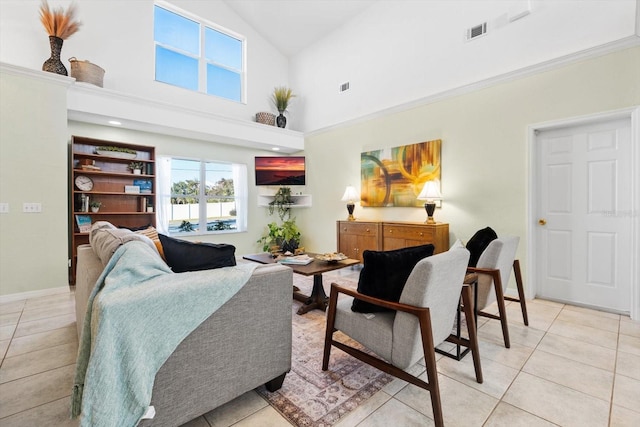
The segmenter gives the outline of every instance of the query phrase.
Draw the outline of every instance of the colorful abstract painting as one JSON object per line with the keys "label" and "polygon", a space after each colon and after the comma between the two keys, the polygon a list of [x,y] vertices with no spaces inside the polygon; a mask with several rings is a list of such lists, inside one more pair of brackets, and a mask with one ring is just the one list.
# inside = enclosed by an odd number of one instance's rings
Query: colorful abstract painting
{"label": "colorful abstract painting", "polygon": [[434,140],[415,144],[375,150],[361,153],[361,206],[366,207],[418,207],[423,206],[424,202],[416,199],[426,182],[430,180],[441,180],[441,140]]}

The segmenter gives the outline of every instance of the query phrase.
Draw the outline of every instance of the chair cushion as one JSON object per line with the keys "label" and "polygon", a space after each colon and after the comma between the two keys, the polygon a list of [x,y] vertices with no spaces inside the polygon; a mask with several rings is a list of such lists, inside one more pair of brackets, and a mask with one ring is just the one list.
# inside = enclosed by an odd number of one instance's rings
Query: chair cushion
{"label": "chair cushion", "polygon": [[[424,245],[388,251],[377,251],[365,250],[363,254],[364,266],[360,274],[357,291],[363,294],[398,303],[406,281],[414,267],[421,259],[431,256],[435,250],[433,244]],[[359,300],[354,299],[351,309],[356,312],[363,312],[368,313],[373,312],[390,311],[385,308]]]}
{"label": "chair cushion", "polygon": [[497,235],[494,230],[489,227],[487,227],[476,232],[467,243],[466,246],[470,253],[469,266],[472,267],[476,267],[478,261],[481,255],[487,247],[489,243],[497,238]]}
{"label": "chair cushion", "polygon": [[173,238],[159,233],[158,236],[161,242],[165,258],[167,263],[175,273],[212,269],[236,265],[235,252],[235,247],[229,244],[195,243],[184,240]]}

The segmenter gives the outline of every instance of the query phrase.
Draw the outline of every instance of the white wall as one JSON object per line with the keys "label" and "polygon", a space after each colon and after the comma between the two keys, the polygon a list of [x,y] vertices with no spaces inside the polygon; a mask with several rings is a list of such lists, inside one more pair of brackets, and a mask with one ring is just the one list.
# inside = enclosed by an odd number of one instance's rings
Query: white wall
{"label": "white wall", "polygon": [[[265,40],[222,1],[172,0],[172,4],[247,37],[247,61],[249,69],[247,77],[247,105],[193,92],[154,81],[153,0],[82,0],[77,2],[78,19],[83,23],[81,29],[64,42],[61,58],[70,71],[68,58],[72,57],[93,62],[105,69],[104,87],[120,92],[242,120],[253,121],[257,111],[271,111],[269,97],[275,85],[288,84],[288,60]],[[40,70],[44,61],[50,56],[48,37],[38,18],[39,0],[0,0],[0,62]],[[72,2],[49,0],[50,7],[67,6]]]}
{"label": "white wall", "polygon": [[[499,24],[527,4],[524,0],[498,1],[414,1],[380,0],[356,18],[314,45],[292,58],[290,67],[291,85],[300,95],[291,114],[305,131],[317,130],[466,85],[628,37],[635,38],[636,0],[593,1],[531,0],[531,14],[509,24]],[[488,20],[489,28],[488,34],[470,42],[464,42],[465,29]],[[350,91],[338,93],[339,84],[350,81]]]}
{"label": "white wall", "polygon": [[[340,201],[344,188],[350,184],[360,188],[360,153],[371,149],[391,147],[442,138],[442,177],[443,207],[435,212],[436,221],[450,223],[450,244],[457,238],[467,240],[480,228],[491,226],[500,234],[513,234],[521,237],[518,253],[526,273],[527,246],[528,178],[527,125],[630,107],[640,103],[640,47],[636,47],[463,95],[318,134],[307,139],[305,153],[311,171],[306,184],[313,195],[314,209],[301,210],[300,222],[306,248],[319,252],[336,250],[335,220],[347,219],[345,202]],[[380,220],[425,221],[426,214],[423,208],[363,208],[357,203],[354,215],[360,220]]]}

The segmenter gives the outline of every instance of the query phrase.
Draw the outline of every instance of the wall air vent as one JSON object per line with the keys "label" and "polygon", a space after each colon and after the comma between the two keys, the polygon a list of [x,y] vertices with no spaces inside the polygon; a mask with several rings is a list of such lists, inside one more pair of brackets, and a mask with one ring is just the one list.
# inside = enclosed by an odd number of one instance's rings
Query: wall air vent
{"label": "wall air vent", "polygon": [[466,34],[466,38],[467,40],[471,40],[484,35],[487,33],[487,23],[485,22],[483,23],[478,25],[467,29]]}
{"label": "wall air vent", "polygon": [[344,92],[350,89],[350,83],[348,82],[344,82],[346,83],[342,83],[339,88],[339,92]]}

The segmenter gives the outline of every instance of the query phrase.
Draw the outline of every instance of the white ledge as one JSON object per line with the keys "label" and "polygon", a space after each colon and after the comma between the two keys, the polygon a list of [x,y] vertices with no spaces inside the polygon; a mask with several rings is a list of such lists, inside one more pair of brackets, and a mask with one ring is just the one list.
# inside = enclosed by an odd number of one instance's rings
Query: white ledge
{"label": "white ledge", "polygon": [[69,120],[84,122],[107,126],[110,119],[122,122],[122,128],[162,134],[271,151],[277,147],[281,153],[294,153],[304,150],[304,133],[222,116],[191,109],[98,87],[87,83],[77,82],[72,78],[3,63],[0,63],[0,72],[28,77],[68,86],[67,107]]}

